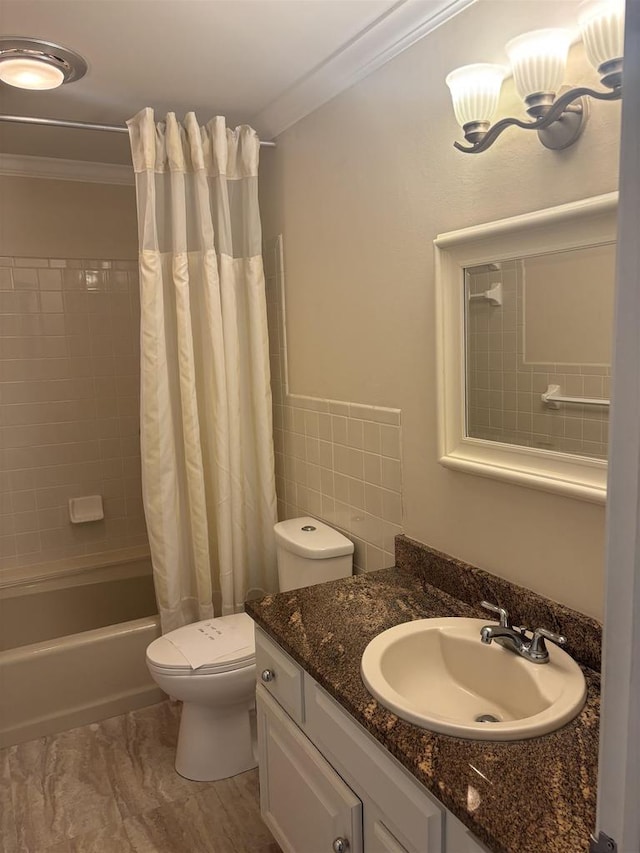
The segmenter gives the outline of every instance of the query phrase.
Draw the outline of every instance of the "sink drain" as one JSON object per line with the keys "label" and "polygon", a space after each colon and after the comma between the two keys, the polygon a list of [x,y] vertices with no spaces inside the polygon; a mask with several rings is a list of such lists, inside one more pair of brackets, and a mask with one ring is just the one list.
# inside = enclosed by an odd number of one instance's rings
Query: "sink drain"
{"label": "sink drain", "polygon": [[502,722],[498,718],[493,715],[489,714],[482,714],[475,717],[475,721],[481,723],[495,723]]}

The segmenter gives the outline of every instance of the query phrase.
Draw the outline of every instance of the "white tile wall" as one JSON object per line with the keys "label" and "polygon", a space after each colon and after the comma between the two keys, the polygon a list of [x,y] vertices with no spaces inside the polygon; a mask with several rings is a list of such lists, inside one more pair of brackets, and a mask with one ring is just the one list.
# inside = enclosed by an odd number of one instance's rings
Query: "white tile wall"
{"label": "white tile wall", "polygon": [[264,251],[267,297],[273,402],[274,440],[279,519],[306,515],[316,517],[337,528],[351,539],[355,546],[354,562],[357,571],[368,571],[395,564],[394,537],[402,531],[401,411],[396,409],[289,394],[288,389],[285,303],[282,238],[278,237],[267,244]]}
{"label": "white tile wall", "polygon": [[[11,258],[0,258],[0,570],[147,543],[141,495],[139,432],[139,300],[136,261]],[[67,506],[69,497],[98,493],[104,497],[105,521],[71,526]]]}

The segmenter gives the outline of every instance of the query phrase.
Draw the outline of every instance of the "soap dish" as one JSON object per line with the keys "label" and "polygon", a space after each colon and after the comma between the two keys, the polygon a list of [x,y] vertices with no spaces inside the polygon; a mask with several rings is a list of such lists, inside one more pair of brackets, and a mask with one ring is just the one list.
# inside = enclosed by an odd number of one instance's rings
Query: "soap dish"
{"label": "soap dish", "polygon": [[101,494],[74,498],[69,499],[69,513],[70,521],[75,524],[97,521],[104,519],[104,512],[102,498]]}

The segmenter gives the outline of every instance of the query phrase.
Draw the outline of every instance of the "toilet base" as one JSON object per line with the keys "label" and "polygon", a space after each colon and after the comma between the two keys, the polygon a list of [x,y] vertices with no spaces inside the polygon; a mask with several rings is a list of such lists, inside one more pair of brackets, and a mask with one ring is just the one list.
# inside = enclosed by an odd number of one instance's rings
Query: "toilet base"
{"label": "toilet base", "polygon": [[220,709],[184,701],[182,710],[175,763],[175,769],[181,776],[194,781],[214,781],[230,777],[257,767],[251,721],[254,706],[248,703],[243,706],[230,706]]}

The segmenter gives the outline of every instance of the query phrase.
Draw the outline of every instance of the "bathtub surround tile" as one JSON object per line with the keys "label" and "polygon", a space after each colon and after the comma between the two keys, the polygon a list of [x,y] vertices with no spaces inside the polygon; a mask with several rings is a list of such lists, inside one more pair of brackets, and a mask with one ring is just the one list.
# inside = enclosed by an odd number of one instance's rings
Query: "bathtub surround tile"
{"label": "bathtub surround tile", "polygon": [[32,556],[36,554],[40,551],[41,545],[39,535],[37,532],[32,531],[27,533],[16,533],[15,538],[17,556],[26,555]]}
{"label": "bathtub surround tile", "polygon": [[[3,265],[3,281],[9,276],[12,289],[0,291],[0,448],[0,476],[9,481],[16,500],[10,514],[31,511],[37,506],[52,511],[46,520],[45,536],[5,543],[0,570],[17,561],[27,566],[67,556],[126,547],[146,543],[146,533],[124,500],[108,502],[105,520],[88,532],[71,527],[66,506],[69,497],[95,493],[113,496],[113,480],[119,480],[125,492],[125,478],[137,478],[140,492],[139,401],[139,300],[136,262],[107,259],[15,259]],[[29,493],[29,504],[20,501]]]}
{"label": "bathtub surround tile", "polygon": [[48,267],[49,263],[48,259],[38,258],[19,258],[15,257],[13,260],[14,267],[28,267],[39,268]]}
{"label": "bathtub surround tile", "polygon": [[184,779],[175,772],[173,764],[179,717],[179,705],[166,702],[128,714],[0,751],[1,853],[184,853],[279,853],[279,849],[259,817],[257,770],[220,782],[198,783]]}
{"label": "bathtub surround tile", "polygon": [[48,269],[40,269],[37,274],[39,289],[42,290],[62,290],[62,274],[60,270],[61,269],[52,268]]}
{"label": "bathtub surround tile", "polygon": [[292,394],[288,392],[282,238],[267,242],[264,253],[265,268],[274,271],[267,279],[267,311],[271,354],[274,436],[278,514],[280,519],[311,515],[335,527],[355,542],[354,567],[356,572],[372,570],[394,563],[393,546],[383,547],[385,525],[395,525],[394,530],[399,531],[402,520],[401,412],[397,409]]}
{"label": "bathtub surround tile", "polygon": [[17,268],[13,270],[13,285],[16,290],[22,290],[26,289],[33,290],[38,290],[38,275],[36,269],[27,269]]}
{"label": "bathtub surround tile", "polygon": [[61,292],[49,291],[44,291],[40,293],[40,311],[43,313],[63,313],[63,300]]}

